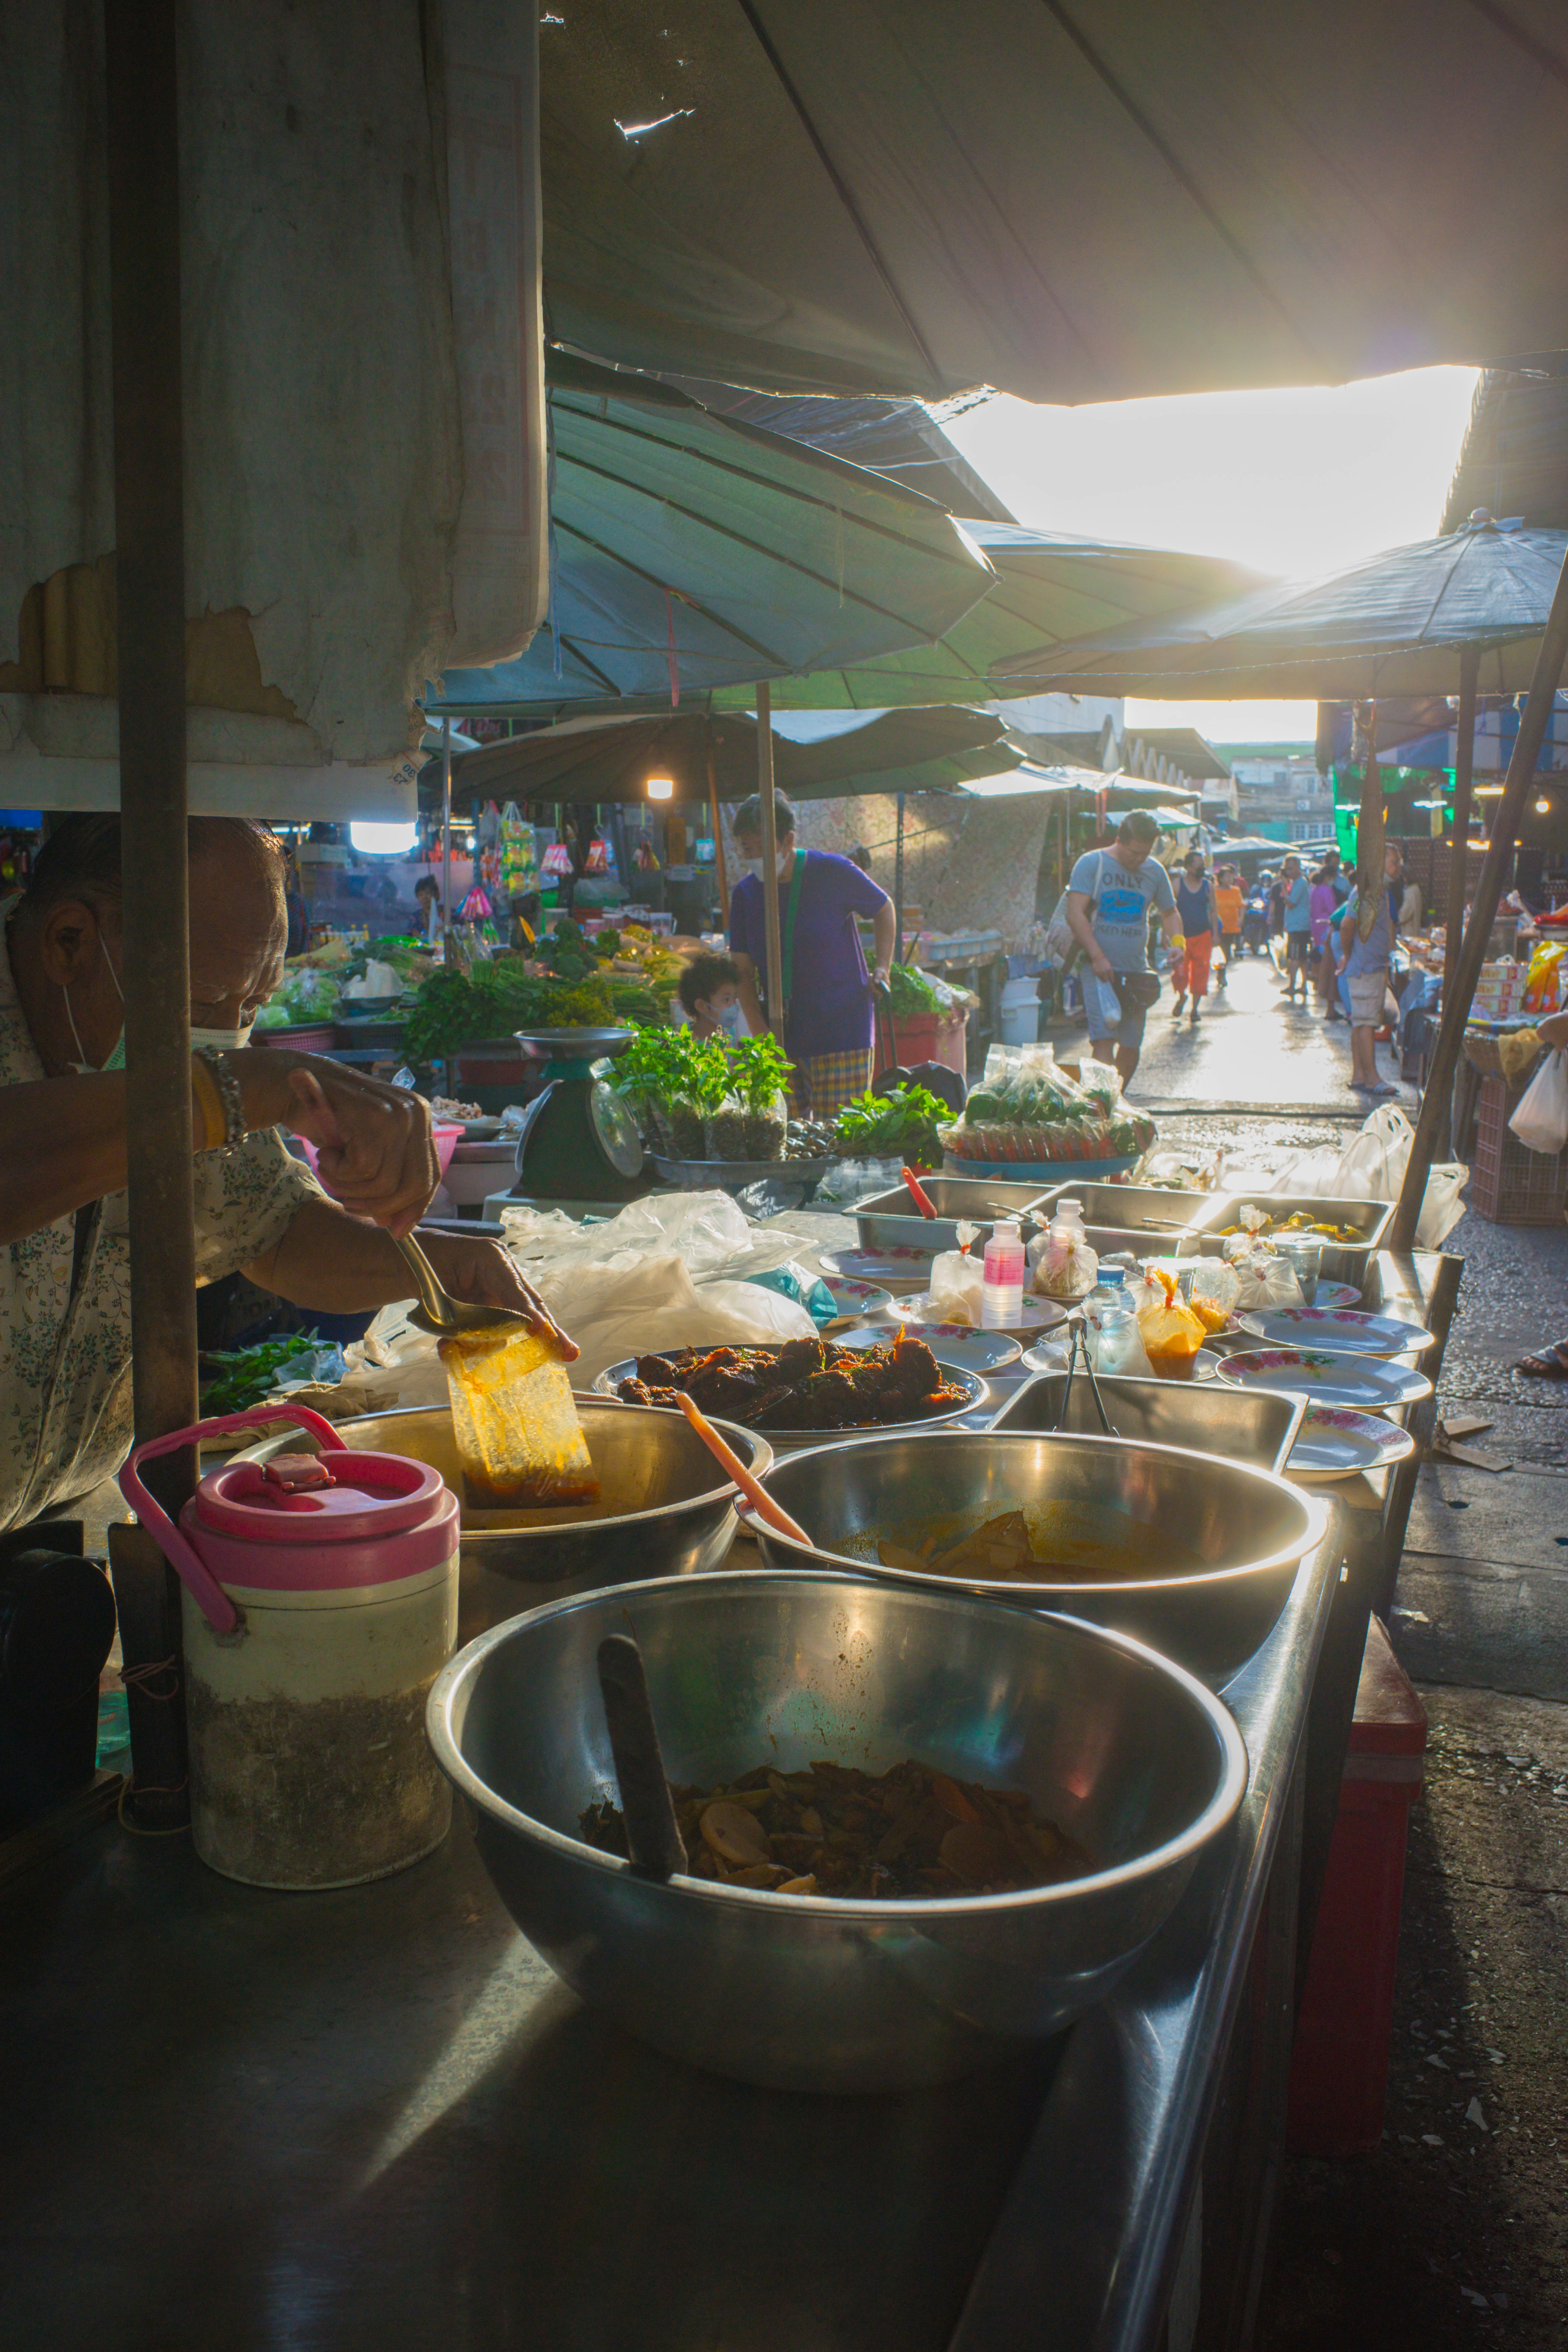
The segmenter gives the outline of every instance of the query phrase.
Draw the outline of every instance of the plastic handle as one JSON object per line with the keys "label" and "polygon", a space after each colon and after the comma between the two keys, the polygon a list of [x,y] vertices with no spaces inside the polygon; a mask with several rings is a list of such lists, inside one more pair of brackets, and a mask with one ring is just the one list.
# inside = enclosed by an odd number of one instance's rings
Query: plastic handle
{"label": "plastic handle", "polygon": [[147,1442],[135,1448],[116,1483],[141,1522],[151,1528],[164,1554],[216,1633],[231,1633],[239,1622],[237,1608],[192,1545],[146,1488],[138,1475],[139,1464],[198,1443],[203,1438],[281,1420],[293,1422],[336,1451],[340,1443],[332,1424],[313,1410],[283,1402],[211,1419]]}
{"label": "plastic handle", "polygon": [[914,1172],[909,1166],[905,1165],[901,1169],[902,1179],[915,1204],[922,1216],[929,1220],[934,1220],[937,1213]]}

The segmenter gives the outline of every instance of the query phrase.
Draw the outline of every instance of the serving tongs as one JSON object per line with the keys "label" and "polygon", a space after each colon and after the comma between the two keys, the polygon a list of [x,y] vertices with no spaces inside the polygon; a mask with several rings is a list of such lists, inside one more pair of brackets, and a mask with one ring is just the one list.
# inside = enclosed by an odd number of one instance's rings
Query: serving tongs
{"label": "serving tongs", "polygon": [[1069,1351],[1066,1377],[1055,1428],[1059,1433],[1064,1427],[1068,1409],[1075,1370],[1081,1347],[1084,1370],[1087,1376],[1102,1432],[1110,1437],[1117,1434],[1110,1423],[1098,1385],[1088,1339],[1086,1318],[1080,1307],[1068,1315]]}

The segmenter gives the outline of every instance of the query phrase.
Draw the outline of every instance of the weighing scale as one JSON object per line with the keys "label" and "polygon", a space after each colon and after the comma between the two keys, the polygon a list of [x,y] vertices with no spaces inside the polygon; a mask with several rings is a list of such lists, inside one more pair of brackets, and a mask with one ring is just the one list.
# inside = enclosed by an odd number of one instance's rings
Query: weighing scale
{"label": "weighing scale", "polygon": [[637,1121],[626,1103],[605,1080],[600,1065],[629,1042],[635,1032],[626,1027],[537,1028],[515,1033],[520,1043],[548,1055],[543,1092],[525,1108],[517,1152],[514,1196],[579,1202],[626,1202],[647,1189],[643,1176],[644,1154]]}

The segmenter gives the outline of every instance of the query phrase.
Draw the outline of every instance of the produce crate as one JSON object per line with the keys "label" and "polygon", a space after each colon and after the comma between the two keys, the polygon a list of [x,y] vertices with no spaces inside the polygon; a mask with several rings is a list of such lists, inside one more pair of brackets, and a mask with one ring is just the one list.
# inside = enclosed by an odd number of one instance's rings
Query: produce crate
{"label": "produce crate", "polygon": [[948,1013],[916,1015],[892,1021],[879,1020],[877,1024],[874,1076],[891,1066],[884,1046],[888,1029],[890,1024],[898,1065],[908,1069],[927,1062],[936,1062],[953,1070],[962,1078],[965,1074],[967,1008],[959,1007]]}
{"label": "produce crate", "polygon": [[1500,1076],[1484,1076],[1481,1080],[1477,1119],[1477,1139],[1467,1204],[1493,1223],[1555,1226],[1562,1222],[1568,1195],[1568,1151],[1550,1156],[1528,1150],[1507,1125],[1525,1089],[1510,1089]]}

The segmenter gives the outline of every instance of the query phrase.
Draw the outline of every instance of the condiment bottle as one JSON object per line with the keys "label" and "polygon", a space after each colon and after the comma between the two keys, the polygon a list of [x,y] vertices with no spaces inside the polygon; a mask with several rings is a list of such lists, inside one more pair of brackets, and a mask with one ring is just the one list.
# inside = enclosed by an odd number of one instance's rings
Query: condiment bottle
{"label": "condiment bottle", "polygon": [[984,1328],[1013,1328],[1021,1324],[1026,1255],[1016,1219],[996,1221],[984,1255],[980,1327]]}

